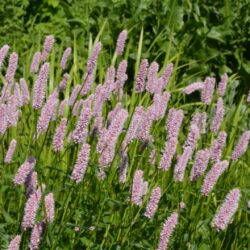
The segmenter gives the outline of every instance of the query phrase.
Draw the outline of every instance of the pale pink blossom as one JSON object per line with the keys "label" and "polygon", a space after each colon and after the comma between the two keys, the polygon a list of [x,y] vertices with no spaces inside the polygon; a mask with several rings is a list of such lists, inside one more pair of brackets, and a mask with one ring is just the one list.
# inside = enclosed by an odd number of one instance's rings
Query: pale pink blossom
{"label": "pale pink blossom", "polygon": [[228,76],[225,72],[221,77],[221,81],[219,82],[218,89],[218,93],[220,97],[223,97],[225,93],[226,88],[227,86]]}
{"label": "pale pink blossom", "polygon": [[200,127],[201,125],[200,130],[201,134],[205,134],[206,132],[207,114],[206,112],[202,112],[201,115],[201,122]]}
{"label": "pale pink blossom", "polygon": [[9,50],[9,45],[4,45],[0,50],[0,68],[1,70],[5,57],[6,59],[7,54]]}
{"label": "pale pink blossom", "polygon": [[21,78],[20,81],[20,85],[22,100],[22,104],[25,105],[29,104],[30,98],[29,88],[28,87],[26,82],[24,78]]}
{"label": "pale pink blossom", "polygon": [[11,241],[9,244],[8,249],[9,250],[19,250],[20,243],[21,241],[21,237],[20,235],[16,235]]}
{"label": "pale pink blossom", "polygon": [[220,97],[217,102],[216,108],[215,115],[211,124],[211,128],[210,126],[212,132],[217,132],[219,129],[223,120],[224,115],[225,113],[224,108],[223,99]]}
{"label": "pale pink blossom", "polygon": [[219,210],[216,214],[212,222],[212,227],[216,229],[218,231],[225,230],[228,224],[232,222],[232,219],[238,208],[241,194],[240,195],[240,190],[237,188],[233,189],[227,194],[227,195],[224,201]]}
{"label": "pale pink blossom", "polygon": [[18,57],[17,53],[13,52],[10,56],[8,65],[6,73],[5,78],[8,84],[9,83],[13,83],[15,74],[17,67],[18,61]]}
{"label": "pale pink blossom", "polygon": [[59,85],[58,89],[61,93],[62,92],[66,89],[67,83],[69,79],[70,75],[68,73],[64,73],[63,78],[60,82]]}
{"label": "pale pink blossom", "polygon": [[101,42],[98,42],[95,46],[89,59],[88,58],[87,67],[87,73],[90,74],[93,72],[97,62],[98,56],[102,48],[102,46]]}
{"label": "pale pink blossom", "polygon": [[148,72],[146,88],[147,91],[152,94],[155,93],[156,88],[157,86],[158,78],[157,74],[159,69],[159,66],[157,62],[152,62],[148,70]]}
{"label": "pale pink blossom", "polygon": [[220,161],[222,154],[223,149],[225,145],[227,136],[226,132],[222,131],[221,131],[218,136],[213,142],[210,148],[210,152],[211,158],[214,162],[216,162]]}
{"label": "pale pink blossom", "polygon": [[169,111],[167,120],[166,121],[166,129],[168,133],[168,138],[178,138],[180,127],[181,127],[184,116],[184,114],[183,110],[177,110],[173,108],[172,107]]}
{"label": "pale pink blossom", "polygon": [[82,85],[84,85],[81,88],[80,95],[83,96],[87,95],[91,89],[94,81],[94,74],[93,72],[90,74],[84,74]]}
{"label": "pale pink blossom", "polygon": [[39,65],[41,60],[41,52],[35,52],[35,53],[32,60],[30,71],[32,73],[37,73],[38,69],[39,69]]}
{"label": "pale pink blossom", "polygon": [[60,64],[62,69],[64,70],[66,67],[68,59],[71,55],[72,51],[72,50],[69,46],[64,52],[61,60],[61,64]]}
{"label": "pale pink blossom", "polygon": [[136,93],[140,93],[144,91],[145,86],[145,82],[147,75],[148,65],[148,61],[147,59],[143,59],[141,62],[138,73],[137,72],[136,81],[136,85],[135,89]]}
{"label": "pale pink blossom", "polygon": [[74,106],[76,102],[76,101],[81,89],[81,85],[77,84],[73,89],[70,96],[68,104],[70,105],[68,106]]}
{"label": "pale pink blossom", "polygon": [[191,94],[196,91],[199,90],[199,91],[203,90],[204,86],[203,82],[195,82],[189,85],[183,89],[183,93],[187,95]]}
{"label": "pale pink blossom", "polygon": [[194,164],[192,168],[190,176],[190,180],[193,181],[197,180],[205,171],[207,167],[209,161],[210,155],[210,153],[208,149],[203,149],[205,150],[201,150],[197,151],[195,158]]}
{"label": "pale pink blossom", "polygon": [[160,187],[157,187],[153,189],[151,194],[150,199],[147,205],[146,210],[144,214],[144,216],[145,216],[150,219],[151,218],[153,218],[154,214],[155,214],[158,207],[158,204],[160,200],[161,196],[161,191]]}
{"label": "pale pink blossom", "polygon": [[53,147],[54,151],[61,151],[63,147],[64,138],[66,130],[67,123],[67,119],[66,118],[62,118],[60,123],[56,130],[55,134],[53,138]]}
{"label": "pale pink blossom", "polygon": [[123,30],[119,35],[118,40],[117,38],[116,48],[116,52],[118,55],[122,55],[124,50],[125,42],[127,38],[127,30]]}
{"label": "pale pink blossom", "polygon": [[207,77],[204,82],[204,88],[202,90],[201,95],[201,99],[203,103],[207,104],[207,105],[211,103],[214,91],[215,83],[215,79],[210,77]]}
{"label": "pale pink blossom", "polygon": [[241,136],[239,140],[237,145],[235,147],[231,157],[233,161],[235,161],[242,155],[247,151],[248,146],[250,138],[250,129],[249,131],[245,131]]}
{"label": "pale pink blossom", "polygon": [[54,197],[53,193],[50,193],[45,196],[45,206],[46,216],[46,220],[48,223],[52,223],[54,221],[55,211],[55,204]]}
{"label": "pale pink blossom", "polygon": [[47,60],[49,54],[53,46],[54,42],[54,36],[52,35],[48,35],[45,39],[43,46],[43,49],[41,55],[41,59],[43,62]]}
{"label": "pale pink blossom", "polygon": [[204,181],[203,182],[201,190],[202,194],[202,195],[207,196],[211,192],[217,181],[224,171],[228,168],[229,162],[226,160],[215,163],[214,165],[210,170],[205,177]]}
{"label": "pale pink blossom", "polygon": [[22,228],[25,232],[28,228],[32,228],[34,226],[35,222],[36,215],[40,204],[42,194],[40,190],[37,190],[37,191],[30,195],[30,196],[25,205],[24,214],[22,222]]}
{"label": "pale pink blossom", "polygon": [[165,250],[167,249],[170,238],[177,224],[178,220],[178,214],[175,212],[173,212],[165,221],[163,225],[163,227],[160,236],[160,241],[157,250]]}
{"label": "pale pink blossom", "polygon": [[2,136],[5,132],[7,128],[8,123],[7,116],[7,105],[5,104],[1,104],[0,102],[0,122],[1,120],[0,125],[0,133]]}
{"label": "pale pink blossom", "polygon": [[77,184],[78,183],[81,182],[85,174],[87,167],[89,159],[90,149],[90,145],[86,143],[84,144],[83,144],[79,153],[78,156],[77,160],[74,166],[74,169],[72,174],[71,179],[75,180]]}
{"label": "pale pink blossom", "polygon": [[168,83],[173,71],[174,66],[173,63],[168,63],[170,64],[167,64],[165,68],[163,73],[160,78],[161,82],[162,85],[160,87],[161,91],[165,88]]}
{"label": "pale pink blossom", "polygon": [[37,250],[39,247],[40,241],[40,237],[42,229],[41,228],[40,223],[36,223],[38,224],[35,224],[32,230],[30,238],[30,242],[29,244],[30,250]]}
{"label": "pale pink blossom", "polygon": [[6,154],[4,162],[9,164],[10,162],[11,164],[12,160],[15,150],[16,146],[16,142],[17,143],[15,139],[13,139],[10,143],[8,150]]}
{"label": "pale pink blossom", "polygon": [[145,195],[145,185],[143,181],[143,171],[141,170],[136,170],[134,175],[132,188],[131,201],[134,204],[138,206],[141,206],[142,204],[142,198],[144,193]]}

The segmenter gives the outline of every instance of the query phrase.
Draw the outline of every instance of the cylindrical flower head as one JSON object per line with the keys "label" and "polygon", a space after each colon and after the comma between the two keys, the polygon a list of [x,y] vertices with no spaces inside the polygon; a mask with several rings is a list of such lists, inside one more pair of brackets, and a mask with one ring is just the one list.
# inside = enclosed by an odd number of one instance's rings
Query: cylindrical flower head
{"label": "cylindrical flower head", "polygon": [[54,94],[52,94],[47,101],[42,109],[41,114],[38,121],[37,126],[37,132],[40,133],[46,133],[47,129],[48,129],[50,121],[52,120],[55,114],[58,103],[58,99],[56,95]]}
{"label": "cylindrical flower head", "polygon": [[210,154],[211,158],[214,162],[216,162],[220,161],[223,149],[224,148],[227,136],[226,132],[222,131],[223,132],[220,132],[217,138],[213,143],[211,146],[210,150]]}
{"label": "cylindrical flower head", "polygon": [[221,81],[219,82],[218,91],[219,96],[222,97],[224,96],[227,85],[228,77],[226,73],[224,73],[221,77]]}
{"label": "cylindrical flower head", "polygon": [[4,162],[9,164],[10,163],[12,162],[13,155],[15,151],[16,145],[16,141],[14,138],[10,143],[8,150],[6,154]]}
{"label": "cylindrical flower head", "polygon": [[178,214],[175,212],[174,212],[165,220],[160,236],[160,241],[157,250],[166,250],[168,246],[168,245],[171,235],[173,232],[177,224],[178,220]]}
{"label": "cylindrical flower head", "polygon": [[35,224],[32,230],[32,232],[30,238],[30,242],[29,244],[30,250],[37,250],[39,248],[40,240],[41,231],[42,231],[40,227],[40,223],[36,223],[38,224]]}
{"label": "cylindrical flower head", "polygon": [[69,78],[69,74],[67,73],[66,72],[63,76],[63,79],[60,81],[58,89],[59,89],[59,92],[63,92],[65,89]]}
{"label": "cylindrical flower head", "polygon": [[225,230],[228,224],[231,223],[232,219],[238,208],[239,203],[241,194],[240,195],[240,190],[237,188],[233,189],[227,194],[227,195],[222,205],[217,213],[214,218],[212,222],[212,227],[216,229],[218,231]]}
{"label": "cylindrical flower head", "polygon": [[217,102],[215,115],[212,122],[211,127],[211,131],[213,132],[217,132],[219,129],[223,120],[224,114],[225,113],[224,108],[223,99],[220,97]]}
{"label": "cylindrical flower head", "polygon": [[116,48],[116,52],[118,55],[122,55],[124,50],[125,42],[127,38],[127,30],[123,30],[119,35],[118,40],[117,38]]}
{"label": "cylindrical flower head", "polygon": [[196,145],[198,138],[199,140],[200,133],[199,128],[195,125],[191,124],[187,138],[187,140],[185,142],[184,147],[191,147],[193,151],[196,147]]}
{"label": "cylindrical flower head", "polygon": [[209,161],[210,155],[210,153],[208,149],[203,149],[205,150],[199,150],[196,154],[196,155],[193,167],[191,171],[190,178],[191,181],[195,181],[196,180],[201,176],[202,176],[206,169]]}
{"label": "cylindrical flower head", "polygon": [[22,228],[25,232],[28,228],[32,228],[34,226],[35,222],[36,214],[40,204],[42,194],[40,190],[37,190],[37,191],[30,195],[30,196],[25,205],[24,214],[22,222]]}
{"label": "cylindrical flower head", "polygon": [[161,196],[161,191],[160,187],[157,187],[153,189],[151,194],[150,199],[147,205],[146,210],[144,214],[144,216],[145,216],[150,219],[151,217],[152,219],[158,207],[158,204],[160,200]]}
{"label": "cylindrical flower head", "polygon": [[60,103],[58,112],[60,116],[64,116],[64,113],[66,105],[68,105],[68,99],[65,99]]}
{"label": "cylindrical flower head", "polygon": [[22,94],[18,83],[15,83],[14,86],[14,96],[16,101],[17,107],[22,107],[23,105],[22,98],[23,100],[22,95]]}
{"label": "cylindrical flower head", "polygon": [[87,168],[89,157],[90,152],[90,148],[89,144],[85,144],[87,143],[83,144],[81,149],[78,155],[78,157],[72,174],[71,179],[75,180],[77,184],[78,183],[81,182],[85,174]]}
{"label": "cylindrical flower head", "polygon": [[187,167],[188,160],[192,157],[192,151],[193,151],[191,147],[189,146],[187,147],[185,147],[184,150],[183,154],[177,159],[177,161],[176,165],[174,169],[174,177],[175,181],[183,181],[186,167]]}
{"label": "cylindrical flower head", "polygon": [[14,95],[13,95],[8,98],[7,108],[6,112],[7,110],[6,116],[7,114],[7,119],[8,127],[15,127],[17,124],[19,116],[19,112],[17,108],[17,100],[16,100]]}
{"label": "cylindrical flower head", "polygon": [[140,93],[144,91],[145,86],[145,82],[147,75],[148,65],[148,61],[147,59],[143,59],[141,62],[138,73],[137,72],[136,80],[136,84],[135,89],[136,93]]}
{"label": "cylindrical flower head", "polygon": [[82,110],[78,121],[76,127],[73,132],[72,137],[75,143],[76,143],[80,144],[85,142],[88,132],[88,128],[89,124],[92,114],[90,109],[88,108],[82,108]]}
{"label": "cylindrical flower head", "polygon": [[207,77],[204,82],[204,87],[201,93],[201,98],[202,102],[206,104],[210,104],[211,103],[214,91],[215,83],[215,79],[213,78]]}
{"label": "cylindrical flower head", "polygon": [[95,78],[94,76],[94,72],[90,73],[92,74],[84,74],[82,85],[83,85],[81,90],[80,95],[83,96],[87,95],[91,89]]}
{"label": "cylindrical flower head", "polygon": [[160,163],[160,168],[164,170],[165,171],[169,169],[171,165],[173,157],[176,152],[176,151],[178,140],[176,137],[170,137],[166,142],[164,150]]}
{"label": "cylindrical flower head", "polygon": [[17,67],[18,61],[18,57],[17,53],[13,52],[10,56],[8,66],[6,73],[5,78],[8,84],[9,83],[13,83],[14,79],[14,77]]}
{"label": "cylindrical flower head", "polygon": [[172,74],[174,65],[171,63],[169,63],[166,67],[160,79],[161,79],[162,87],[161,85],[161,90],[163,90],[166,86],[167,85],[170,78]]}
{"label": "cylindrical flower head", "polygon": [[14,179],[14,183],[15,185],[19,185],[24,184],[28,176],[34,167],[36,160],[35,162],[35,158],[31,157],[29,157],[19,168],[16,175],[15,175]]}
{"label": "cylindrical flower head", "polygon": [[66,130],[67,123],[67,119],[66,118],[62,118],[60,123],[56,130],[53,140],[53,147],[54,151],[61,151],[63,147],[64,138]]}
{"label": "cylindrical flower head", "polygon": [[132,188],[131,201],[134,204],[140,206],[142,205],[143,182],[143,171],[141,170],[136,170],[136,171],[134,175]]}
{"label": "cylindrical flower head", "polygon": [[13,238],[15,239],[12,239],[8,247],[8,250],[19,250],[20,243],[21,241],[21,236],[19,235],[17,235]]}
{"label": "cylindrical flower head", "polygon": [[189,85],[183,89],[183,93],[187,95],[191,94],[196,91],[199,90],[203,90],[204,86],[203,82],[195,82]]}
{"label": "cylindrical flower head", "polygon": [[80,113],[81,109],[82,111],[84,101],[85,100],[81,99],[77,101],[76,102],[72,110],[72,116],[76,116],[79,117]]}
{"label": "cylindrical flower head", "polygon": [[119,182],[121,183],[125,183],[127,178],[128,162],[128,157],[126,153],[122,158],[119,168]]}
{"label": "cylindrical flower head", "polygon": [[69,99],[69,106],[73,106],[74,105],[79,94],[81,89],[81,85],[77,84],[72,91],[72,92]]}
{"label": "cylindrical flower head", "polygon": [[45,196],[45,204],[46,216],[46,220],[48,223],[52,223],[54,221],[55,209],[55,204],[54,197],[53,193],[50,193]]}
{"label": "cylindrical flower head", "polygon": [[169,111],[167,120],[166,121],[166,129],[168,132],[168,138],[174,138],[172,137],[178,138],[180,128],[184,117],[184,113],[183,110],[177,110],[173,108],[172,107]]}
{"label": "cylindrical flower head", "polygon": [[95,46],[89,59],[88,58],[87,67],[87,73],[90,74],[93,72],[97,62],[98,56],[102,48],[102,46],[101,42],[98,42]]}
{"label": "cylindrical flower head", "polygon": [[201,191],[203,196],[208,196],[208,195],[212,190],[217,181],[224,171],[228,168],[229,163],[227,160],[223,160],[225,161],[218,162],[214,164],[214,165],[207,174],[203,182]]}
{"label": "cylindrical flower head", "polygon": [[148,72],[146,88],[147,91],[152,94],[155,93],[156,86],[158,81],[158,77],[157,75],[159,68],[159,64],[156,62],[152,62],[150,65]]}
{"label": "cylindrical flower head", "polygon": [[7,118],[7,105],[5,104],[1,104],[0,102],[0,121],[1,119],[0,126],[0,133],[2,136],[5,132],[7,128],[8,123]]}
{"label": "cylindrical flower head", "polygon": [[250,138],[250,129],[249,131],[245,131],[241,136],[238,142],[238,143],[234,149],[233,154],[232,152],[232,157],[231,157],[233,161],[236,161],[239,157],[245,153],[248,147],[248,145]]}
{"label": "cylindrical flower head", "polygon": [[40,109],[42,106],[45,98],[46,86],[48,79],[50,68],[50,64],[48,63],[44,63],[41,68],[37,79],[35,82],[33,90],[33,100],[32,105],[34,109]]}
{"label": "cylindrical flower head", "polygon": [[38,72],[39,66],[41,59],[41,53],[39,52],[35,52],[35,53],[33,57],[30,69],[31,74],[32,73],[36,73]]}
{"label": "cylindrical flower head", "polygon": [[121,90],[122,91],[124,84],[128,78],[127,73],[126,75],[127,65],[127,60],[122,60],[119,65],[117,70],[116,81],[115,83],[116,87],[116,92],[118,95],[120,100],[123,97],[120,94]]}
{"label": "cylindrical flower head", "polygon": [[35,172],[31,171],[27,177],[25,182],[26,192],[26,197],[29,198],[31,194],[33,194],[37,189],[38,182],[37,177],[37,172]]}
{"label": "cylindrical flower head", "polygon": [[9,47],[8,45],[4,45],[0,50],[0,70],[2,68],[3,62],[6,57],[7,53],[8,53]]}
{"label": "cylindrical flower head", "polygon": [[23,105],[27,105],[28,104],[30,99],[30,95],[28,87],[26,82],[24,78],[21,78],[20,80],[20,84],[22,99],[22,103]]}
{"label": "cylindrical flower head", "polygon": [[69,46],[64,52],[61,60],[61,67],[63,70],[67,67],[66,66],[68,59],[70,56],[72,52],[72,50]]}
{"label": "cylindrical flower head", "polygon": [[52,35],[50,35],[46,37],[45,40],[44,44],[43,45],[43,50],[41,55],[41,59],[43,62],[46,61],[49,54],[53,46],[54,42],[54,36]]}

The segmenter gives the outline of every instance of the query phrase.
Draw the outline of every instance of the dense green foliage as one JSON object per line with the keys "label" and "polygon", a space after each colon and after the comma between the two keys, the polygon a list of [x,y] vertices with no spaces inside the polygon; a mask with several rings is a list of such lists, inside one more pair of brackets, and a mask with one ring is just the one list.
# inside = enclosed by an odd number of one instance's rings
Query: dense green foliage
{"label": "dense green foliage", "polygon": [[166,54],[167,60],[180,53],[180,63],[187,65],[182,71],[189,75],[198,74],[204,76],[214,72],[217,76],[225,72],[238,72],[241,84],[239,96],[248,90],[248,80],[250,76],[250,54],[249,50],[250,44],[250,25],[249,0],[232,1],[234,0],[215,1],[195,0],[196,1],[144,0],[136,1],[130,0],[32,0],[12,0],[0,2],[0,44],[9,43],[19,52],[28,48],[41,37],[52,32],[60,43],[67,44],[75,37],[81,46],[87,43],[90,35],[95,37],[105,22],[106,24],[101,38],[105,46],[114,48],[114,42],[120,30],[126,28],[133,32],[131,45],[133,53],[128,56],[135,58],[135,45],[138,40],[141,28],[145,27],[144,42],[148,49],[143,53],[152,59],[158,56],[161,60]]}

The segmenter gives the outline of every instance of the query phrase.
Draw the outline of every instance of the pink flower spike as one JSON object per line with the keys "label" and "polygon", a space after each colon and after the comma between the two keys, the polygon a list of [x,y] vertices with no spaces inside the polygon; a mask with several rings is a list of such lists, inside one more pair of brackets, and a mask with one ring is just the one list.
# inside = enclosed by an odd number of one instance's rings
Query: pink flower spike
{"label": "pink flower spike", "polygon": [[210,155],[210,153],[208,149],[203,149],[205,150],[199,150],[196,155],[193,167],[191,171],[190,178],[191,181],[194,181],[198,179],[205,171],[207,167],[209,161]]}
{"label": "pink flower spike", "polygon": [[38,224],[35,224],[32,230],[31,236],[30,239],[30,245],[29,243],[30,250],[37,250],[39,248],[40,240],[41,230],[42,232],[41,228],[40,223],[36,223]]}
{"label": "pink flower spike", "polygon": [[21,241],[21,236],[19,235],[17,235],[13,238],[15,239],[12,239],[8,247],[8,250],[19,250],[20,243]]}
{"label": "pink flower spike", "polygon": [[173,158],[176,151],[178,141],[176,137],[171,137],[166,141],[164,150],[160,163],[160,168],[166,171],[170,168],[172,161]]}
{"label": "pink flower spike", "polygon": [[145,86],[145,82],[147,74],[148,66],[148,61],[147,59],[143,59],[141,62],[139,70],[136,77],[136,85],[135,89],[136,93],[140,93],[144,91]]}
{"label": "pink flower spike", "polygon": [[10,163],[12,162],[13,155],[15,151],[16,145],[16,141],[14,138],[10,143],[8,150],[6,154],[4,162],[9,164]]}
{"label": "pink flower spike", "polygon": [[215,115],[212,122],[211,127],[210,127],[212,132],[217,132],[219,129],[223,120],[224,115],[225,113],[224,108],[223,99],[220,97],[217,102]]}
{"label": "pink flower spike", "polygon": [[222,97],[224,96],[225,92],[227,86],[228,76],[225,72],[221,77],[221,81],[219,82],[218,91],[219,96]]}
{"label": "pink flower spike", "polygon": [[160,187],[157,187],[153,189],[151,194],[150,199],[147,205],[146,210],[144,214],[144,216],[150,219],[153,218],[154,215],[158,207],[158,204],[160,200],[161,196],[161,191]]}
{"label": "pink flower spike", "polygon": [[182,124],[184,118],[184,114],[183,110],[177,110],[173,108],[171,108],[168,113],[168,117],[166,121],[166,127],[165,127],[168,133],[168,138],[175,137],[173,138],[178,138],[180,128]]}
{"label": "pink flower spike", "polygon": [[15,175],[14,179],[14,183],[15,185],[19,185],[24,184],[28,176],[34,167],[35,163],[36,163],[35,158],[31,157],[29,157],[19,168],[16,175]]}
{"label": "pink flower spike", "polygon": [[14,77],[17,67],[18,61],[18,57],[17,53],[13,52],[10,56],[8,66],[5,77],[8,84],[9,83],[13,83],[14,79]]}
{"label": "pink flower spike", "polygon": [[228,168],[229,162],[226,160],[223,161],[215,163],[213,167],[210,170],[205,177],[204,181],[203,182],[201,191],[203,196],[209,196],[207,195],[211,192],[217,181],[224,171]]}
{"label": "pink flower spike", "polygon": [[225,145],[227,136],[226,132],[222,131],[222,133],[221,131],[216,139],[215,139],[210,148],[210,152],[211,158],[214,162],[216,162],[220,161],[223,149]]}
{"label": "pink flower spike", "polygon": [[227,195],[224,201],[219,210],[215,216],[211,224],[212,224],[212,227],[216,229],[218,231],[225,230],[228,224],[232,222],[232,219],[238,208],[241,194],[240,195],[240,190],[237,188],[233,189],[227,194]]}
{"label": "pink flower spike", "polygon": [[78,157],[76,162],[74,168],[71,178],[72,179],[76,181],[76,183],[80,183],[82,180],[85,174],[87,167],[89,158],[90,150],[90,145],[85,143],[86,144],[83,144],[81,149],[78,155]]}
{"label": "pink flower spike", "polygon": [[53,46],[54,42],[54,36],[52,35],[50,35],[46,37],[45,40],[44,44],[43,45],[43,50],[41,55],[41,59],[43,62],[47,60],[49,54]]}
{"label": "pink flower spike", "polygon": [[72,50],[69,46],[64,52],[61,60],[61,67],[63,70],[67,67],[66,66],[68,59],[70,56],[72,52]]}
{"label": "pink flower spike", "polygon": [[249,131],[245,131],[241,136],[238,142],[238,143],[234,149],[234,150],[231,157],[233,161],[235,161],[242,155],[247,151],[248,145],[250,138],[250,129]]}
{"label": "pink flower spike", "polygon": [[128,162],[128,157],[126,153],[122,158],[119,168],[119,182],[121,183],[125,183],[127,178]]}
{"label": "pink flower spike", "polygon": [[17,107],[22,107],[23,105],[22,98],[23,100],[22,95],[19,84],[17,83],[15,83],[14,86],[14,96],[16,101]]}
{"label": "pink flower spike", "polygon": [[118,40],[117,38],[116,48],[116,52],[118,55],[122,55],[124,50],[125,42],[127,38],[127,30],[123,30],[119,35]]}
{"label": "pink flower spike", "polygon": [[40,204],[42,194],[40,190],[37,190],[37,191],[30,195],[30,196],[25,205],[24,214],[22,222],[22,228],[25,232],[28,228],[32,228],[34,226],[35,222],[36,214]]}
{"label": "pink flower spike", "polygon": [[5,57],[6,59],[7,54],[9,50],[9,45],[4,45],[0,50],[0,68],[1,70]]}
{"label": "pink flower spike", "polygon": [[63,79],[60,81],[58,89],[59,89],[59,92],[63,92],[66,88],[68,80],[69,80],[69,75],[70,74],[66,73],[63,75]]}
{"label": "pink flower spike", "polygon": [[55,208],[55,204],[54,197],[53,193],[50,193],[45,196],[45,202],[46,216],[46,220],[48,223],[52,223],[54,220]]}
{"label": "pink flower spike", "polygon": [[208,105],[211,103],[214,91],[215,83],[215,79],[213,78],[207,77],[204,82],[204,88],[202,90],[201,94],[201,98],[202,102]]}
{"label": "pink flower spike", "polygon": [[82,85],[83,85],[81,90],[80,95],[83,96],[87,95],[91,89],[95,78],[94,76],[94,72],[90,73],[92,74],[84,74]]}
{"label": "pink flower spike", "polygon": [[88,58],[87,67],[87,72],[88,74],[92,74],[92,72],[93,72],[97,62],[98,56],[102,48],[102,46],[101,42],[98,42],[95,46],[89,59]]}
{"label": "pink flower spike", "polygon": [[152,62],[150,65],[148,72],[146,88],[147,91],[152,94],[156,92],[155,91],[157,86],[158,79],[157,75],[159,68],[159,66],[157,62]]}
{"label": "pink flower spike", "polygon": [[203,90],[204,86],[203,82],[195,82],[191,84],[184,88],[183,91],[184,94],[189,95],[198,90]]}
{"label": "pink flower spike", "polygon": [[69,106],[73,106],[74,105],[79,94],[81,89],[81,85],[77,84],[74,88],[70,96],[69,101]]}
{"label": "pink flower spike", "polygon": [[201,115],[201,119],[200,130],[201,134],[205,134],[206,132],[207,118],[207,113],[206,112],[202,112]]}
{"label": "pink flower spike", "polygon": [[62,118],[60,123],[56,130],[53,140],[53,147],[54,151],[56,151],[57,152],[62,150],[63,146],[64,138],[66,130],[67,123],[67,119],[66,118]]}
{"label": "pink flower spike", "polygon": [[134,205],[141,206],[142,204],[142,197],[144,192],[143,191],[144,187],[143,180],[143,171],[141,170],[136,170],[135,174],[134,175],[132,188],[131,203],[136,204]]}
{"label": "pink flower spike", "polygon": [[35,53],[32,60],[30,71],[32,73],[37,73],[38,69],[39,69],[39,65],[41,60],[41,52],[35,52]]}
{"label": "pink flower spike", "polygon": [[5,104],[1,104],[0,102],[0,122],[1,120],[0,125],[0,133],[2,136],[5,132],[7,128],[8,123],[7,116],[7,105]]}
{"label": "pink flower spike", "polygon": [[42,106],[45,98],[46,86],[47,83],[50,70],[50,64],[48,63],[44,63],[46,64],[43,64],[39,72],[39,74],[37,79],[35,82],[33,90],[33,98],[32,107],[35,109],[40,109]]}
{"label": "pink flower spike", "polygon": [[175,212],[174,212],[165,220],[160,236],[160,241],[157,250],[165,250],[167,249],[170,238],[177,224],[178,220],[178,214]]}
{"label": "pink flower spike", "polygon": [[22,104],[25,105],[29,104],[30,99],[30,95],[28,87],[26,82],[24,78],[21,78],[20,81],[21,94],[22,98]]}
{"label": "pink flower spike", "polygon": [[161,89],[162,90],[165,88],[168,83],[169,80],[172,74],[174,66],[173,63],[169,63],[169,65],[168,63],[160,79],[162,80],[162,84]]}

